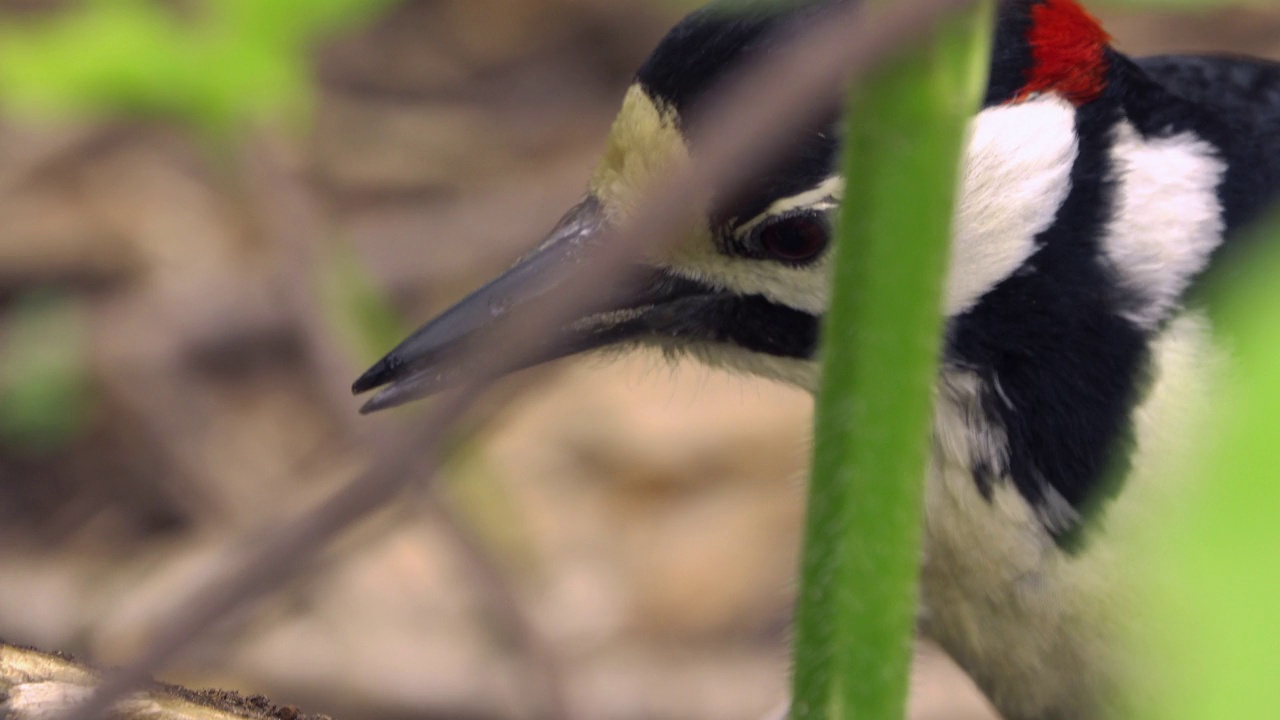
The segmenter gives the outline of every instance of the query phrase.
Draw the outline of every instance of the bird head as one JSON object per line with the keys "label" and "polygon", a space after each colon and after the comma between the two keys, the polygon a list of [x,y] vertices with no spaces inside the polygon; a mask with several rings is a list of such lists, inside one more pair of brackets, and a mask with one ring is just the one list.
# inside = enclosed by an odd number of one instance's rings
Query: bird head
{"label": "bird head", "polygon": [[[586,310],[542,342],[529,365],[604,347],[647,345],[812,389],[817,383],[816,353],[821,319],[828,305],[833,220],[846,188],[839,166],[840,119],[834,115],[795,132],[782,158],[730,197],[707,195],[697,218],[677,240],[651,253],[634,273],[630,292]],[[808,0],[790,3],[721,3],[694,13],[675,26],[643,64],[626,93],[584,200],[567,213],[553,231],[512,267],[412,334],[355,382],[355,393],[384,387],[364,408],[365,412],[398,405],[455,383],[458,377],[440,372],[447,358],[516,307],[534,302],[555,286],[559,267],[574,262],[632,215],[647,190],[698,155],[698,139],[688,131],[716,84],[743,66],[775,49],[788,29],[811,20],[843,0]],[[1031,255],[1034,235],[1050,224],[1066,193],[1075,152],[1074,107],[1081,100],[1053,90],[1054,79],[1034,75],[1037,59],[1030,45],[1037,7],[1056,9],[1049,21],[1086,16],[1069,0],[1015,2],[1000,22],[995,63],[984,111],[970,129],[946,313],[960,313]],[[1093,76],[1072,66],[1070,77],[1088,93]],[[1067,29],[1100,48],[1106,36]]]}

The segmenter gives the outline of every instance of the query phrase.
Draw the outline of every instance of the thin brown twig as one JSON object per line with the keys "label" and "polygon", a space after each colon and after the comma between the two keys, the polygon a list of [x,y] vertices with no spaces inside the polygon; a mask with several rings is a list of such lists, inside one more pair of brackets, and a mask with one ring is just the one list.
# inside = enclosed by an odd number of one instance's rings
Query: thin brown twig
{"label": "thin brown twig", "polygon": [[427,485],[423,494],[423,508],[438,527],[446,532],[488,605],[486,609],[496,615],[502,630],[516,642],[522,651],[522,661],[530,688],[539,696],[540,702],[534,703],[537,717],[547,720],[582,720],[583,714],[569,692],[565,662],[555,645],[539,627],[530,610],[512,586],[502,568],[494,559],[483,539],[466,523],[459,516],[447,499],[439,495],[436,486]]}
{"label": "thin brown twig", "polygon": [[512,312],[499,340],[491,336],[458,360],[470,369],[465,386],[438,399],[416,428],[383,445],[371,469],[261,545],[230,572],[194,588],[170,616],[163,618],[146,650],[129,665],[109,675],[91,699],[70,711],[67,720],[94,720],[226,616],[279,585],[318,551],[328,539],[391,499],[414,479],[427,480],[439,469],[442,447],[455,422],[479,399],[490,382],[531,354],[539,339],[573,317],[574,309],[606,294],[644,250],[677,235],[683,224],[698,211],[697,202],[712,188],[730,196],[783,151],[790,133],[835,108],[847,86],[896,50],[926,32],[949,13],[969,5],[973,0],[917,0],[882,9],[851,3],[839,5],[820,22],[791,38],[777,54],[731,79],[698,125],[715,131],[700,134],[698,163],[676,172],[644,202],[633,219],[595,254],[592,271],[566,278],[565,291],[524,312]]}
{"label": "thin brown twig", "polygon": [[353,371],[351,358],[342,348],[318,296],[322,285],[322,254],[332,240],[325,236],[324,212],[317,199],[289,170],[286,150],[268,137],[254,137],[242,163],[243,173],[234,178],[232,192],[236,194],[252,227],[272,253],[276,269],[274,287],[303,348],[303,357],[313,378],[320,384],[322,405],[345,436],[357,441],[369,430],[369,425],[360,423],[350,411],[350,399],[345,392],[346,380]]}
{"label": "thin brown twig", "polygon": [[[320,218],[323,210],[314,194],[286,166],[283,149],[265,139],[257,144],[247,165],[249,172],[237,191],[243,194],[248,212],[260,221],[259,231],[280,255],[279,287],[316,379],[324,385],[323,404],[347,439],[358,442],[372,427],[351,411],[350,396],[346,394],[346,380],[356,374],[349,357],[336,343],[318,295],[317,280],[323,271],[315,240],[324,224]],[[577,720],[579,715],[569,701],[561,658],[536,624],[487,546],[429,485],[421,497],[423,508],[451,541],[472,579],[505,632],[519,644],[526,675],[542,699],[532,716],[541,720]]]}
{"label": "thin brown twig", "polygon": [[[56,141],[43,148],[43,143],[35,143],[36,152],[17,152],[18,157],[9,157],[0,169],[0,194],[9,194],[20,188],[34,186],[58,176],[75,167],[87,157],[104,155],[138,136],[138,126],[127,123],[114,122],[105,125],[67,128],[60,133],[55,132]],[[33,145],[24,143],[24,149]]]}

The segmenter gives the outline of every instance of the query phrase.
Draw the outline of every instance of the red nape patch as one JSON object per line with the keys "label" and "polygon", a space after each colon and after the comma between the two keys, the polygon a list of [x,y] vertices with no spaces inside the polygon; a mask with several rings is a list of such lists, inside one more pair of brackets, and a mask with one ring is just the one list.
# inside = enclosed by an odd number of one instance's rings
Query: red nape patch
{"label": "red nape patch", "polygon": [[1032,50],[1033,66],[1027,74],[1027,81],[1018,95],[1019,101],[1034,93],[1051,92],[1060,94],[1078,107],[1095,99],[1105,90],[1107,66],[1105,50],[1110,38],[1098,21],[1072,0],[1046,0],[1031,7],[1031,24],[1027,39]]}

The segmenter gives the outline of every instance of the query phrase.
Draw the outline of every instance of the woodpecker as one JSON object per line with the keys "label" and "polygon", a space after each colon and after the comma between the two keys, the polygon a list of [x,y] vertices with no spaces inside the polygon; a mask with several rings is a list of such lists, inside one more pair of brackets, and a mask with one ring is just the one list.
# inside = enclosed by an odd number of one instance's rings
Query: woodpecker
{"label": "woodpecker", "polygon": [[[1012,0],[998,10],[986,97],[968,126],[944,297],[945,337],[935,389],[930,462],[925,477],[925,544],[921,567],[919,626],[960,664],[1008,720],[1077,720],[1105,715],[1127,671],[1115,640],[1128,612],[1115,530],[1141,512],[1163,479],[1152,463],[1186,396],[1204,392],[1215,352],[1195,291],[1238,243],[1234,237],[1269,205],[1280,187],[1280,64],[1243,58],[1206,56],[1128,57],[1116,51],[1099,23],[1073,0]],[[828,297],[831,221],[844,193],[839,160],[840,120],[801,131],[785,158],[734,198],[712,198],[698,222],[673,247],[645,261],[633,293],[605,308],[593,308],[546,340],[537,362],[609,346],[650,346],[814,390],[817,384],[816,348]],[[685,127],[717,82],[777,45],[780,34],[841,0],[804,0],[770,8],[754,3],[708,7],[685,18],[662,40],[629,87],[586,196],[546,239],[508,271],[417,331],[355,382],[356,393],[386,386],[364,408],[370,412],[434,392],[454,379],[440,375],[442,358],[493,323],[493,308],[533,302],[546,268],[566,261],[566,247],[588,241],[628,218],[642,189],[661,177],[671,158],[695,158],[699,148]]]}

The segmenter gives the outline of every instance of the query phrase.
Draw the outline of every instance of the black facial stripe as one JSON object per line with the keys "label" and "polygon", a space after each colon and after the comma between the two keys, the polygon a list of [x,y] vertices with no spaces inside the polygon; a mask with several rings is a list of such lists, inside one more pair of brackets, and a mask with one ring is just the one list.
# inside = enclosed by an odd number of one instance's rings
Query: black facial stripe
{"label": "black facial stripe", "polygon": [[817,316],[776,303],[758,295],[743,296],[719,294],[712,296],[688,298],[656,307],[645,316],[644,323],[654,335],[686,341],[697,341],[732,345],[749,351],[793,359],[812,359],[816,352],[820,320]]}
{"label": "black facial stripe", "polygon": [[[1147,337],[1119,313],[1132,303],[1104,263],[1099,242],[1114,196],[1107,153],[1111,128],[1119,115],[1114,104],[1094,103],[1077,111],[1080,151],[1071,175],[1072,187],[1053,225],[1036,238],[1041,249],[1015,274],[986,295],[970,311],[952,320],[947,337],[946,362],[975,372],[982,381],[984,413],[1003,427],[1008,443],[1008,466],[1000,469],[1032,505],[1047,513],[1052,490],[1078,511],[1100,500],[1110,472],[1121,478],[1131,429],[1130,412],[1140,394],[1142,373],[1147,363]],[[1060,545],[1071,542],[1077,528],[1050,527]]]}
{"label": "black facial stripe", "polygon": [[817,347],[820,323],[817,316],[769,301],[760,295],[738,298],[719,307],[717,313],[719,321],[726,330],[727,339],[748,350],[786,358],[807,359],[814,357]]}

